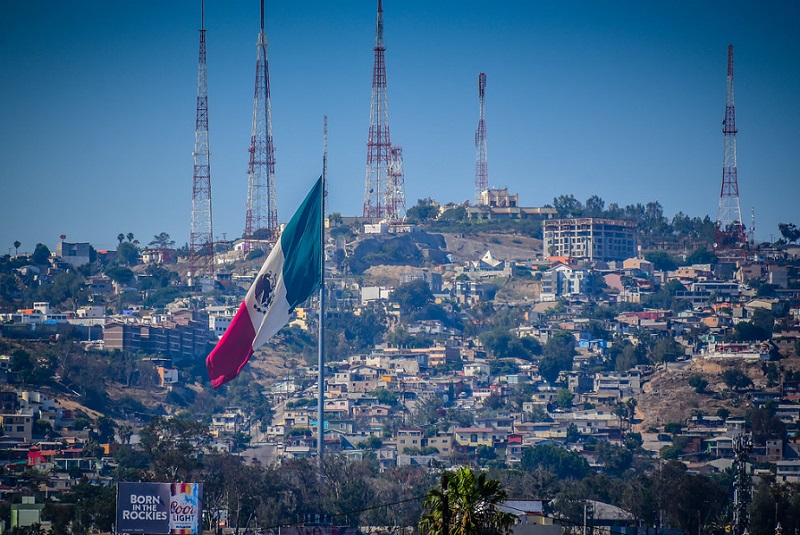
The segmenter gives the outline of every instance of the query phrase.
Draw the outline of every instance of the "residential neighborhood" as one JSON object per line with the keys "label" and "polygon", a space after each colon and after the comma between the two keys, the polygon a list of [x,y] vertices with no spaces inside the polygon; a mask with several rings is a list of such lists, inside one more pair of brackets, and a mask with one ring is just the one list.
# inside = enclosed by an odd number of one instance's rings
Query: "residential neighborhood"
{"label": "residential neighborhood", "polygon": [[[549,473],[565,481],[578,481],[594,473],[631,482],[634,474],[669,462],[681,467],[681,477],[725,478],[737,465],[734,444],[742,436],[753,437],[747,464],[753,487],[800,484],[800,443],[796,439],[800,410],[800,249],[790,243],[761,245],[746,254],[717,257],[701,247],[688,255],[642,243],[635,224],[588,218],[544,223],[544,242],[510,232],[470,236],[417,227],[365,229],[356,222],[330,225],[326,242],[324,412],[325,455],[373,467],[375,479],[414,470],[429,477],[462,467],[507,474]],[[89,488],[112,488],[117,481],[160,478],[155,444],[176,431],[169,424],[189,417],[197,424],[184,443],[192,460],[228,454],[247,466],[284,470],[310,463],[317,453],[319,372],[316,349],[319,314],[315,299],[295,310],[288,327],[254,356],[239,378],[216,393],[209,387],[202,363],[229,325],[263,258],[235,247],[219,254],[216,275],[187,289],[181,250],[141,249],[120,234],[136,255],[123,261],[119,251],[95,251],[90,244],[60,242],[53,253],[4,258],[4,308],[35,296],[31,305],[0,313],[1,451],[0,494],[11,507],[3,515],[6,529],[41,524],[56,530],[50,502]],[[525,500],[525,524],[565,528],[576,518],[555,489],[515,488],[508,474],[509,500]],[[698,528],[678,510],[659,520],[608,495],[595,495],[591,525],[629,527],[654,522],[666,529]],[[239,527],[244,520],[222,499],[215,522],[221,527]],[[724,512],[733,488],[720,487],[725,495],[701,513]],[[209,473],[187,461],[185,477]],[[599,247],[592,240],[613,240],[614,247]]]}

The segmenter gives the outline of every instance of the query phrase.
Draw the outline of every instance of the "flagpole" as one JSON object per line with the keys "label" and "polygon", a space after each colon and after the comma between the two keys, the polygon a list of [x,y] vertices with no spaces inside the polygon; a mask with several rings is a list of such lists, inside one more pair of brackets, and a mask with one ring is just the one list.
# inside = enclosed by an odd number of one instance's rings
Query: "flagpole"
{"label": "flagpole", "polygon": [[324,329],[325,307],[325,202],[327,190],[326,186],[327,172],[327,116],[324,116],[324,140],[321,203],[320,208],[321,212],[320,217],[320,275],[319,298],[318,331],[318,413],[317,417],[318,427],[318,442],[317,446],[318,462],[321,472],[324,449],[324,394],[325,390],[324,377]]}

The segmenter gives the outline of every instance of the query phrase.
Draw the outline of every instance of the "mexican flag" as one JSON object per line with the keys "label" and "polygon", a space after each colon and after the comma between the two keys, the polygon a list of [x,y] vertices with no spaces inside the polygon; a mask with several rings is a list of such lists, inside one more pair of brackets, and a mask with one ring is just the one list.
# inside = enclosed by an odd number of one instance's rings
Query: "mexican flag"
{"label": "mexican flag", "polygon": [[212,385],[215,389],[237,377],[255,350],[264,344],[287,323],[295,307],[306,301],[319,285],[321,276],[322,179],[320,177],[288,224],[260,270],[232,322],[216,346],[205,360]]}

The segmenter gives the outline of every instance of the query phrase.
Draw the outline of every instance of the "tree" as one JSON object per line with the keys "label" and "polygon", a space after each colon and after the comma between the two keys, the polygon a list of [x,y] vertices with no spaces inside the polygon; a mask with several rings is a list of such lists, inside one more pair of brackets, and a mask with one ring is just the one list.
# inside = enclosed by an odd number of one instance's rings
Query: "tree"
{"label": "tree", "polygon": [[540,362],[539,367],[539,373],[545,380],[552,384],[556,382],[561,371],[569,370],[572,368],[575,344],[575,340],[571,333],[565,331],[561,331],[553,334],[547,342],[543,349],[543,357]]}
{"label": "tree", "polygon": [[117,266],[113,266],[105,271],[105,274],[113,281],[125,286],[131,283],[135,278],[134,272],[129,268]]}
{"label": "tree", "polygon": [[737,369],[727,369],[722,374],[722,378],[727,386],[734,390],[739,390],[753,385],[752,380],[743,372]]}
{"label": "tree", "polygon": [[605,203],[603,199],[596,195],[593,195],[585,201],[585,207],[582,214],[583,217],[603,217],[604,213]]}
{"label": "tree", "polygon": [[664,362],[673,362],[680,356],[684,354],[684,353],[681,347],[671,336],[667,338],[663,338],[658,341],[652,351],[652,360],[657,363]]}
{"label": "tree", "polygon": [[437,487],[430,489],[423,501],[424,512],[419,522],[420,532],[424,535],[475,535],[489,533],[504,534],[509,533],[516,520],[516,515],[498,510],[498,506],[505,501],[507,496],[499,481],[490,478],[483,472],[476,475],[471,468],[461,467],[454,473],[444,472]]}
{"label": "tree", "polygon": [[147,245],[150,247],[156,246],[155,247],[163,249],[170,248],[174,247],[175,241],[171,239],[169,234],[165,232],[162,232],[157,235],[154,235],[154,239]]}
{"label": "tree", "polygon": [[686,265],[704,264],[713,264],[717,262],[717,258],[713,251],[710,251],[704,247],[700,247],[687,256],[685,262]]}
{"label": "tree", "polygon": [[583,211],[583,205],[571,194],[569,195],[561,195],[553,199],[553,207],[558,211],[558,216],[562,218],[571,217],[580,217]]}
{"label": "tree", "polygon": [[439,208],[437,204],[430,197],[425,199],[419,199],[416,205],[407,210],[407,217],[410,222],[424,222],[430,220],[435,219],[438,214]]}
{"label": "tree", "polygon": [[117,257],[120,263],[130,265],[134,265],[138,263],[139,253],[138,247],[134,244],[130,242],[122,242],[117,249]]}
{"label": "tree", "polygon": [[38,265],[43,265],[48,263],[51,253],[48,247],[41,243],[37,243],[34,251],[30,258],[32,263]]}
{"label": "tree", "polygon": [[652,251],[645,254],[645,259],[652,263],[655,270],[669,271],[677,269],[677,265],[667,252],[659,250],[660,251]]}
{"label": "tree", "polygon": [[192,472],[201,466],[197,456],[210,439],[208,426],[194,419],[177,417],[167,418],[160,417],[153,420],[144,427],[140,433],[142,446],[150,458],[153,479],[172,482],[188,480]]}
{"label": "tree", "polygon": [[15,249],[15,258],[18,254],[18,250],[21,245],[21,243],[19,240],[15,240],[13,244],[13,245]]}
{"label": "tree", "polygon": [[562,388],[557,391],[556,402],[559,407],[563,409],[568,409],[572,408],[573,404],[574,394],[570,390],[565,388]]}
{"label": "tree", "polygon": [[694,388],[697,393],[701,394],[705,392],[705,389],[708,385],[708,381],[699,374],[694,374],[689,377],[689,385]]}
{"label": "tree", "polygon": [[778,227],[781,234],[790,244],[800,239],[800,229],[793,223],[779,223]]}
{"label": "tree", "polygon": [[591,472],[591,468],[586,459],[576,452],[554,444],[545,444],[523,449],[520,466],[524,470],[531,471],[541,468],[552,472],[562,479],[581,479]]}
{"label": "tree", "polygon": [[502,327],[498,327],[480,335],[480,339],[486,350],[495,358],[501,359],[508,358],[520,358],[526,360],[531,360],[534,354],[541,354],[541,345],[533,338],[520,339],[519,337],[511,333],[507,328]]}
{"label": "tree", "polygon": [[402,311],[406,313],[421,309],[429,303],[433,301],[433,295],[427,282],[421,279],[417,279],[399,286],[390,294],[390,300],[398,303]]}
{"label": "tree", "polygon": [[328,220],[330,227],[335,227],[340,226],[343,222],[342,216],[340,212],[333,212],[328,215]]}

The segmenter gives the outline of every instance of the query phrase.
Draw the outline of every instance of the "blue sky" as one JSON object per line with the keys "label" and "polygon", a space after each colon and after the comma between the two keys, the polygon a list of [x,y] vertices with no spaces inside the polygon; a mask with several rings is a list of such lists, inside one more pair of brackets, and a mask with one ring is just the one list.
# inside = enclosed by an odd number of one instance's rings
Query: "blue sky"
{"label": "blue sky", "polygon": [[[391,140],[404,149],[407,206],[424,197],[457,202],[473,198],[478,72],[487,73],[486,111],[490,186],[518,191],[522,205],[540,206],[567,192],[582,200],[594,194],[621,204],[659,200],[670,217],[677,211],[716,218],[721,178],[727,44],[735,45],[739,181],[743,216],[749,227],[751,206],[755,208],[758,238],[777,235],[777,222],[800,222],[800,31],[800,2],[757,2],[526,1],[384,0],[384,15]],[[133,232],[143,243],[165,230],[181,245],[189,238],[200,2],[179,0],[124,2],[0,1],[0,254],[18,238],[27,252],[39,241],[54,248],[59,235],[113,249],[118,232]],[[349,216],[362,213],[376,10],[376,1],[267,0],[267,14],[279,219],[286,222],[321,171],[323,115],[329,116],[329,209]],[[243,232],[259,9],[259,1],[206,0],[206,15],[214,235],[236,237]]]}

